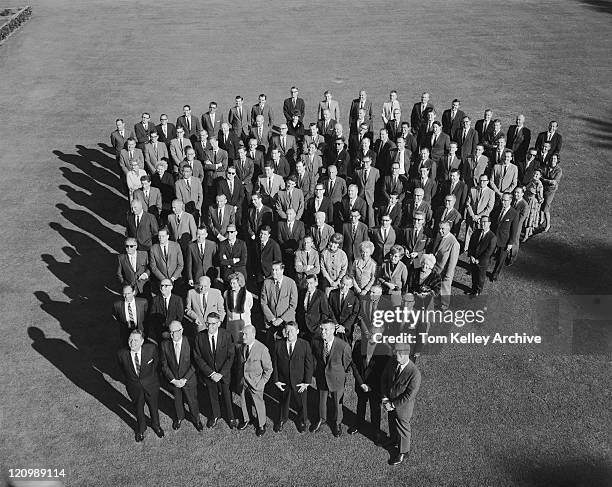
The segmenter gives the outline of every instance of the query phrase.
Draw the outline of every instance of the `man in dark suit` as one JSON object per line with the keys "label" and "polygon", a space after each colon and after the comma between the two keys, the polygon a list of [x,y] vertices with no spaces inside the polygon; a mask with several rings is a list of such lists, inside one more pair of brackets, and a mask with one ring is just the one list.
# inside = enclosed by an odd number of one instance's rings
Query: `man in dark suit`
{"label": "man in dark suit", "polygon": [[293,86],[291,89],[291,97],[284,100],[283,107],[283,112],[288,124],[292,121],[293,112],[297,110],[299,113],[299,120],[303,122],[305,111],[305,104],[303,99],[298,96],[299,92],[297,87]]}
{"label": "man in dark suit", "polygon": [[239,146],[242,141],[237,135],[230,131],[230,127],[229,123],[225,122],[221,124],[221,129],[218,133],[218,138],[219,148],[223,150],[227,153],[228,159],[228,164],[232,164],[238,157],[238,150]]}
{"label": "man in dark suit", "polygon": [[221,273],[221,278],[227,282],[228,276],[234,272],[241,272],[246,280],[247,276],[246,268],[247,262],[247,247],[244,241],[237,239],[237,233],[236,226],[232,224],[227,226],[227,239],[220,243],[218,249],[219,262]]}
{"label": "man in dark suit", "polygon": [[169,153],[170,140],[177,138],[176,129],[174,124],[168,122],[168,116],[165,114],[160,114],[160,124],[156,126],[156,128],[159,138],[159,142],[166,144]]}
{"label": "man in dark suit", "polygon": [[263,116],[258,116],[253,122],[254,126],[250,128],[249,136],[249,140],[254,138],[257,142],[257,149],[261,151],[262,153],[267,154],[270,149],[270,140],[272,136],[272,127],[266,126]]}
{"label": "man in dark suit", "polygon": [[153,244],[153,240],[158,232],[158,226],[157,221],[154,215],[143,211],[143,207],[142,202],[138,199],[134,199],[131,204],[131,208],[132,212],[127,216],[126,229],[126,237],[136,238],[138,245],[138,250],[148,251]]}
{"label": "man in dark suit", "polygon": [[258,116],[262,116],[264,120],[265,125],[270,128],[274,125],[274,119],[273,112],[271,106],[267,103],[267,99],[266,95],[262,93],[258,98],[258,103],[252,106],[250,119],[253,124]]}
{"label": "man in dark suit", "polygon": [[[421,147],[425,147],[429,149],[430,157],[435,163],[439,162],[442,157],[449,152],[451,140],[449,136],[442,132],[442,128],[440,122],[434,121],[432,125],[433,127],[433,133],[429,136],[425,136],[421,141]],[[431,177],[436,178],[432,173]]]}
{"label": "man in dark suit", "polygon": [[348,187],[348,194],[343,197],[339,205],[336,205],[336,210],[334,213],[336,220],[335,225],[338,230],[342,230],[342,226],[346,223],[350,223],[351,219],[351,214],[353,210],[357,210],[360,214],[360,221],[365,222],[367,213],[367,205],[364,199],[358,196],[359,189],[356,184],[350,184]]}
{"label": "man in dark suit", "polygon": [[[373,149],[376,154],[376,168],[380,171],[382,175],[387,175],[390,171],[390,164],[392,156],[396,149],[396,145],[389,137],[387,129],[384,128],[379,131],[379,138],[374,145]],[[372,160],[372,165],[375,163]]]}
{"label": "man in dark suit", "polygon": [[429,239],[425,229],[425,214],[419,211],[413,213],[411,225],[403,230],[399,241],[404,245],[405,251],[405,260],[406,266],[409,272],[421,267],[421,258],[429,244]]}
{"label": "man in dark suit", "polygon": [[425,222],[428,227],[432,217],[432,211],[430,205],[424,199],[424,192],[423,188],[417,187],[414,190],[412,199],[405,198],[404,203],[404,208],[402,212],[404,221],[402,226],[405,227],[410,225],[413,217],[416,212],[422,212],[425,216]]}
{"label": "man in dark suit", "polygon": [[127,140],[134,137],[134,134],[128,131],[125,126],[123,119],[119,118],[116,121],[116,129],[111,133],[110,138],[111,146],[114,148],[117,162],[119,162],[121,151],[127,149]]}
{"label": "man in dark suit", "polygon": [[532,147],[528,151],[526,160],[521,161],[517,161],[518,171],[518,184],[521,185],[526,186],[533,178],[535,171],[540,169],[540,162],[537,158],[538,153],[536,149]]}
{"label": "man in dark suit", "polygon": [[271,228],[268,226],[262,226],[259,232],[259,240],[256,244],[251,267],[254,271],[256,282],[260,285],[266,279],[271,277],[273,264],[282,260],[282,253],[279,245],[271,236]]}
{"label": "man in dark suit", "polygon": [[240,227],[242,222],[242,216],[246,197],[244,187],[240,181],[236,177],[237,171],[235,165],[227,168],[226,178],[218,180],[217,193],[218,195],[222,194],[226,197],[227,205],[233,206],[235,210],[235,223],[237,227]]}
{"label": "man in dark suit", "polygon": [[451,140],[448,153],[446,154],[438,161],[436,173],[436,179],[438,183],[441,183],[449,180],[451,170],[455,169],[460,170],[462,167],[462,160],[457,155],[458,143]]}
{"label": "man in dark suit", "polygon": [[197,133],[198,135],[202,128],[199,118],[191,114],[191,107],[188,105],[184,105],[183,110],[183,115],[178,117],[176,123],[176,128],[181,127],[184,129],[185,137],[191,140],[194,144]]}
{"label": "man in dark suit", "polygon": [[316,274],[308,274],[306,278],[306,290],[299,296],[296,315],[300,330],[301,335],[310,342],[315,338],[320,338],[320,323],[331,320],[332,316],[325,292],[318,288],[318,278]]}
{"label": "man in dark suit", "polygon": [[476,152],[476,148],[479,142],[478,135],[476,131],[471,126],[471,121],[468,116],[464,116],[462,122],[462,126],[454,132],[453,139],[458,145],[458,151],[459,157],[463,162],[470,156],[474,156]]}
{"label": "man in dark suit", "polygon": [[345,179],[338,176],[338,167],[332,164],[328,166],[327,170],[328,172],[328,178],[323,181],[325,189],[325,196],[331,200],[332,204],[337,205],[347,193],[347,187]]}
{"label": "man in dark suit", "polygon": [[265,156],[264,152],[258,149],[258,144],[257,139],[251,138],[248,141],[247,155],[246,155],[248,160],[252,161],[254,170],[253,175],[253,180],[254,184],[257,181],[258,177],[262,175],[264,171]]}
{"label": "man in dark suit", "polygon": [[183,400],[183,395],[188,403],[194,425],[198,431],[203,431],[203,426],[200,420],[200,414],[197,393],[197,378],[195,374],[195,369],[192,363],[191,348],[188,340],[183,337],[183,327],[179,321],[172,321],[169,325],[170,340],[164,340],[161,345],[161,368],[164,376],[170,384],[170,389],[174,396],[174,402],[176,417],[173,422],[172,426],[174,430],[178,430],[185,415]]}
{"label": "man in dark suit", "polygon": [[494,130],[493,117],[493,113],[491,109],[485,109],[483,119],[476,120],[475,129],[478,135],[478,140],[482,143],[492,134]]}
{"label": "man in dark suit", "polygon": [[507,147],[513,150],[514,160],[520,160],[524,159],[531,142],[531,133],[529,129],[524,126],[525,118],[524,114],[519,114],[516,118],[516,124],[509,127],[507,134]]}
{"label": "man in dark suit", "polygon": [[450,194],[445,196],[442,202],[444,206],[437,207],[433,216],[433,234],[437,235],[439,231],[439,227],[442,222],[446,222],[450,224],[451,233],[458,238],[462,220],[462,216],[455,208],[456,197],[452,194]]}
{"label": "man in dark suit", "polygon": [[343,239],[343,249],[347,256],[349,267],[355,259],[360,257],[360,246],[363,241],[368,241],[368,226],[364,223],[360,221],[361,215],[360,211],[357,209],[351,210],[350,222],[344,223],[342,231]]}
{"label": "man in dark suit", "polygon": [[[491,160],[490,164],[492,165],[498,162],[505,147],[506,137],[502,130],[501,120],[493,120],[493,130],[483,136],[485,137],[482,142],[486,150],[486,155]],[[503,139],[503,146],[499,148],[500,139]],[[496,151],[500,154],[497,158],[495,155]]]}
{"label": "man in dark suit", "polygon": [[196,236],[196,241],[190,244],[188,249],[186,263],[186,275],[189,286],[194,286],[199,280],[199,278],[205,275],[209,277],[214,281],[217,277],[217,244],[213,241],[207,239],[208,231],[206,225],[202,225],[197,229]]}
{"label": "man in dark suit", "polygon": [[195,152],[196,159],[202,163],[202,169],[204,165],[209,159],[210,150],[212,149],[208,141],[208,132],[204,129],[202,129],[197,136],[196,140],[193,145]]}
{"label": "man in dark suit", "polygon": [[125,244],[126,254],[118,254],[118,264],[116,273],[119,283],[129,283],[139,294],[143,293],[149,280],[149,266],[148,253],[145,251],[137,251],[137,243],[136,239],[132,237],[125,238]]}
{"label": "man in dark suit", "polygon": [[162,279],[160,286],[161,293],[154,296],[151,302],[149,318],[149,331],[148,336],[159,344],[161,340],[169,337],[169,324],[173,321],[177,321],[182,322],[185,308],[181,297],[172,293],[173,285],[171,279]]}
{"label": "man in dark suit", "polygon": [[365,90],[360,90],[358,98],[352,100],[349,112],[349,123],[350,131],[353,131],[353,126],[358,118],[359,110],[364,110],[365,116],[365,120],[369,127],[372,123],[373,112],[372,109],[372,101],[367,99],[367,94]]}
{"label": "man in dark suit", "polygon": [[399,162],[391,162],[390,175],[384,177],[382,188],[382,198],[386,204],[390,201],[389,195],[393,193],[397,194],[401,203],[408,188],[408,180],[402,175],[400,175],[400,166]]}
{"label": "man in dark suit", "polygon": [[329,303],[332,314],[332,320],[336,325],[336,333],[343,337],[349,344],[352,343],[352,336],[355,324],[357,323],[359,318],[360,302],[353,289],[353,278],[346,274],[342,279],[339,288],[332,290],[329,294]]}
{"label": "man in dark suit", "polygon": [[307,412],[307,390],[312,380],[313,372],[313,359],[310,344],[305,340],[298,337],[298,325],[294,322],[287,322],[285,326],[285,339],[276,341],[272,355],[273,370],[272,381],[280,392],[280,417],[274,428],[274,432],[281,432],[288,419],[290,405],[292,398],[298,415],[297,428],[300,433],[306,432]]}
{"label": "man in dark suit", "polygon": [[315,195],[310,200],[306,202],[305,210],[303,216],[303,220],[306,226],[310,227],[315,225],[315,217],[316,213],[320,212],[325,214],[324,222],[331,225],[334,225],[334,209],[333,204],[329,198],[324,196],[325,190],[324,183],[318,182],[315,187]]}
{"label": "man in dark suit", "polygon": [[216,205],[208,208],[207,222],[210,234],[219,242],[220,242],[227,238],[227,229],[229,225],[233,225],[236,223],[235,218],[235,208],[232,206],[227,204],[227,200],[225,194],[221,193],[216,195]]}
{"label": "man in dark suit", "polygon": [[236,173],[236,181],[240,183],[243,187],[244,191],[243,210],[244,210],[250,201],[253,190],[253,184],[255,169],[253,160],[247,157],[247,150],[244,144],[240,143],[238,149],[238,159],[235,160],[233,165]]}
{"label": "man in dark suit", "polygon": [[319,398],[319,420],[310,427],[312,432],[318,431],[323,423],[327,421],[327,404],[328,396],[332,401],[332,421],[331,428],[335,437],[339,437],[342,433],[343,408],[342,408],[346,376],[351,364],[351,350],[349,345],[340,338],[334,336],[336,325],[332,322],[325,322],[320,325],[321,331],[321,338],[313,341],[312,345],[315,362],[315,375]]}
{"label": "man in dark suit", "polygon": [[219,315],[213,312],[206,316],[206,329],[197,334],[195,339],[194,356],[195,362],[207,388],[209,399],[211,403],[212,415],[207,422],[207,428],[214,428],[221,417],[221,410],[219,402],[219,395],[222,394],[229,425],[233,429],[239,425],[234,416],[230,387],[232,366],[234,361],[235,347],[231,334],[224,329],[220,328],[221,320]]}
{"label": "man in dark suit", "polygon": [[248,215],[248,223],[247,234],[249,238],[249,241],[254,241],[259,234],[260,229],[264,226],[273,227],[273,219],[274,215],[272,209],[264,205],[262,197],[260,193],[257,192],[252,194],[251,200],[253,205],[249,208]]}
{"label": "man in dark suit", "polygon": [[374,251],[372,257],[380,267],[382,265],[392,247],[396,242],[397,238],[395,229],[392,227],[391,218],[389,215],[384,215],[381,219],[381,225],[382,226],[370,229],[371,240],[374,246]]}
{"label": "man in dark suit", "polygon": [[401,136],[402,132],[402,124],[404,121],[401,117],[401,111],[399,107],[394,107],[392,117],[385,125],[390,140],[394,142]]}
{"label": "man in dark suit", "polygon": [[557,132],[558,124],[555,120],[549,122],[548,131],[541,132],[537,137],[535,147],[536,151],[540,151],[543,147],[544,143],[548,142],[550,145],[550,150],[551,154],[559,154],[561,150],[562,146],[562,136]]}
{"label": "man in dark suit", "polygon": [[455,204],[454,208],[458,211],[460,215],[464,215],[465,208],[468,194],[469,191],[466,183],[460,180],[460,170],[455,168],[450,170],[450,180],[446,181],[439,185],[437,195],[441,203],[444,197],[451,194],[455,196]]}
{"label": "man in dark suit", "polygon": [[164,432],[160,425],[158,408],[159,382],[159,363],[157,347],[150,343],[144,343],[144,338],[141,330],[135,328],[130,334],[128,341],[129,348],[123,348],[118,353],[119,364],[125,377],[125,383],[128,394],[136,410],[137,426],[135,437],[136,442],[143,442],[146,428],[146,420],[144,410],[145,402],[149,409],[153,429],[159,438],[164,437]]}
{"label": "man in dark suit", "polygon": [[154,124],[150,120],[150,114],[145,112],[141,117],[141,122],[136,123],[134,126],[134,133],[137,140],[137,147],[144,152],[145,144],[149,142],[150,134],[156,132],[156,128]]}
{"label": "man in dark suit", "polygon": [[381,403],[382,399],[381,388],[381,377],[391,357],[391,350],[386,343],[376,343],[373,332],[382,332],[375,328],[366,332],[363,337],[355,343],[352,354],[352,368],[355,381],[355,390],[357,394],[356,423],[348,429],[348,434],[356,434],[365,424],[366,404],[370,403],[370,420],[372,432],[375,436],[375,444],[381,444],[384,436],[380,428],[381,420]]}
{"label": "man in dark suit", "polygon": [[401,463],[410,449],[411,431],[410,422],[413,412],[415,401],[421,382],[421,374],[415,364],[410,359],[410,345],[403,344],[395,346],[395,358],[389,361],[382,375],[381,391],[382,395],[382,404],[389,416],[389,424],[392,444],[397,446],[397,453],[389,459],[389,465],[396,465]]}
{"label": "man in dark suit", "polygon": [[414,135],[418,130],[422,123],[426,118],[426,114],[429,112],[434,112],[435,110],[434,105],[429,102],[430,94],[426,92],[424,92],[421,97],[421,102],[415,103],[412,109],[410,122]]}
{"label": "man in dark suit", "polygon": [[206,156],[207,160],[203,163],[205,174],[205,184],[203,185],[203,189],[207,194],[207,201],[213,201],[215,181],[224,178],[229,164],[227,151],[219,148],[219,142],[217,136],[209,136],[208,140],[211,147],[211,149],[206,151]]}
{"label": "man in dark suit", "polygon": [[486,277],[486,272],[489,267],[491,259],[496,248],[496,237],[494,233],[490,231],[490,220],[489,216],[481,216],[479,223],[479,227],[473,235],[470,240],[468,251],[468,255],[471,268],[472,288],[469,294],[476,296],[480,295],[483,291]]}
{"label": "man in dark suit", "polygon": [[214,100],[209,103],[209,111],[202,115],[202,127],[206,130],[207,134],[213,135],[217,135],[221,130],[221,125],[224,121],[223,114],[217,112],[217,104]]}
{"label": "man in dark suit", "polygon": [[384,216],[389,216],[391,221],[391,226],[398,230],[401,224],[403,215],[402,214],[403,210],[402,205],[399,201],[399,195],[393,192],[389,194],[389,200],[387,204],[383,204],[378,207],[378,216],[376,221],[378,225],[381,225],[381,222]]}
{"label": "man in dark suit", "polygon": [[442,131],[450,137],[453,137],[457,130],[461,128],[462,121],[465,117],[465,113],[460,109],[460,102],[458,99],[454,99],[450,109],[444,110],[441,120],[442,124]]}
{"label": "man in dark suit", "polygon": [[130,334],[134,329],[139,329],[143,334],[148,311],[148,303],[146,299],[134,296],[134,287],[126,282],[122,288],[123,299],[113,302],[113,318],[118,322],[120,330],[120,343],[123,344],[127,342]]}
{"label": "man in dark suit", "polygon": [[300,247],[302,241],[306,234],[303,222],[296,220],[296,211],[292,208],[288,208],[286,213],[287,217],[287,221],[280,221],[278,224],[278,235],[277,240],[282,252],[282,258],[289,276],[294,277],[294,269],[295,253]]}
{"label": "man in dark suit", "polygon": [[518,214],[516,210],[511,207],[512,195],[509,193],[503,193],[501,199],[501,207],[491,215],[492,229],[495,233],[496,237],[495,265],[491,277],[491,281],[497,281],[507,258],[511,255],[514,242],[517,240],[517,235],[520,230],[518,227]]}

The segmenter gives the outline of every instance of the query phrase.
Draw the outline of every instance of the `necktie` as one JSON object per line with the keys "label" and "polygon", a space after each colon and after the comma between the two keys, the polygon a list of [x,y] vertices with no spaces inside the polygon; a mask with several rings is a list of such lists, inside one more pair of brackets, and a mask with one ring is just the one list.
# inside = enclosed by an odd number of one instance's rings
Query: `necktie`
{"label": "necktie", "polygon": [[344,295],[346,294],[341,293],[340,298],[340,308],[342,308],[345,301],[346,296]]}
{"label": "necktie", "polygon": [[156,158],[157,160],[158,158],[157,144],[155,144],[153,145]]}
{"label": "necktie", "polygon": [[179,342],[175,342],[174,347],[175,351],[175,355],[177,363],[177,365],[180,361],[180,344]]}
{"label": "necktie", "polygon": [[294,347],[294,343],[290,343],[289,346],[289,356],[291,357],[293,353]]}
{"label": "necktie", "polygon": [[177,228],[180,224],[180,215],[177,215]]}
{"label": "necktie", "polygon": [[164,315],[167,316],[168,308],[168,299],[170,298],[165,298],[164,296],[163,300],[164,306]]}
{"label": "necktie", "polygon": [[219,209],[218,214],[218,220],[220,225],[222,225],[222,221],[223,215],[222,209]]}
{"label": "necktie", "polygon": [[488,125],[488,122],[485,121],[483,127],[483,134],[486,133]]}
{"label": "necktie", "polygon": [[286,149],[286,139],[287,138],[283,137],[281,139],[281,147],[283,151],[284,153]]}
{"label": "necktie", "polygon": [[179,139],[179,145],[181,153],[183,153],[183,143],[182,139]]}
{"label": "necktie", "polygon": [[217,151],[215,151],[217,150],[213,151],[213,161],[216,166],[217,160]]}
{"label": "necktie", "polygon": [[329,357],[330,351],[330,347],[328,342],[326,340],[324,343],[324,360],[327,361]]}
{"label": "necktie", "polygon": [[258,129],[258,137],[261,141],[262,137],[262,129],[260,126]]}
{"label": "necktie", "polygon": [[401,373],[401,365],[398,364],[398,365],[394,373],[393,380],[393,382],[397,382]]}
{"label": "necktie", "polygon": [[132,305],[131,303],[128,303],[128,314],[129,328],[131,329],[136,327]]}
{"label": "necktie", "polygon": [[205,313],[207,306],[206,294],[204,293],[201,294],[201,299],[202,309]]}
{"label": "necktie", "polygon": [[446,208],[443,213],[441,221],[445,221],[448,213],[448,211]]}
{"label": "necktie", "polygon": [[250,354],[250,350],[248,345],[245,345],[244,350],[244,357],[245,361],[248,360],[249,354]]}
{"label": "necktie", "polygon": [[188,130],[189,133],[191,129],[191,124],[190,117],[186,117],[187,126]]}
{"label": "necktie", "polygon": [[200,256],[202,256],[204,252],[203,246],[204,245],[200,244],[199,245]]}
{"label": "necktie", "polygon": [[140,222],[141,217],[140,215],[136,215],[135,219],[136,227],[138,227]]}
{"label": "necktie", "polygon": [[280,292],[280,283],[279,281],[275,281],[275,286],[277,297]]}
{"label": "necktie", "polygon": [[435,146],[437,139],[437,135],[434,135],[432,139],[432,147]]}
{"label": "necktie", "polygon": [[388,231],[387,229],[383,229],[383,241],[386,241],[388,235]]}
{"label": "necktie", "polygon": [[238,111],[238,116],[241,120],[242,118],[242,110],[239,106]]}
{"label": "necktie", "polygon": [[365,173],[364,171],[364,182],[367,182],[369,175],[369,170],[366,169]]}
{"label": "necktie", "polygon": [[230,196],[233,192],[233,183],[231,180],[229,183],[229,188]]}
{"label": "necktie", "polygon": [[267,190],[268,194],[271,194],[271,190],[272,182],[271,178],[268,178],[268,188]]}
{"label": "necktie", "polygon": [[134,254],[129,257],[130,263],[131,267],[132,265],[133,270],[136,270],[137,263],[136,254]]}
{"label": "necktie", "polygon": [[148,202],[149,198],[149,191],[145,191],[144,195],[147,202]]}
{"label": "necktie", "polygon": [[134,355],[134,359],[135,365],[136,374],[139,376],[141,368],[140,363],[139,354],[137,351]]}
{"label": "necktie", "polygon": [[353,239],[355,238],[357,229],[357,225],[353,225],[352,228],[352,233]]}
{"label": "necktie", "polygon": [[216,343],[214,335],[212,336],[211,337],[211,343],[212,343],[211,348],[212,354],[214,358],[216,351]]}
{"label": "necktie", "polygon": [[308,291],[306,297],[305,310],[308,310],[310,305],[311,299],[311,293],[309,292]]}
{"label": "necktie", "polygon": [[189,192],[191,191],[190,182],[190,180],[188,179],[184,180],[186,181],[186,185]]}
{"label": "necktie", "polygon": [[165,260],[167,260],[168,254],[167,250],[167,246],[164,245],[162,248],[163,250],[163,255]]}

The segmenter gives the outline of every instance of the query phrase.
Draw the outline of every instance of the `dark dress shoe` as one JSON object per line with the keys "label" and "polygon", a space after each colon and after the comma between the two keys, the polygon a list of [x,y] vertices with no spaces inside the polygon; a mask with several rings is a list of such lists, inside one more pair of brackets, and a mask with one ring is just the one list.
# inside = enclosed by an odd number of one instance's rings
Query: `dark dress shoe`
{"label": "dark dress shoe", "polygon": [[165,436],[164,431],[160,426],[158,427],[153,429],[155,433],[158,437],[158,438],[162,438]]}
{"label": "dark dress shoe", "polygon": [[137,433],[139,432],[135,433],[135,441],[138,442],[142,442],[144,439],[144,433]]}
{"label": "dark dress shoe", "polygon": [[387,440],[386,435],[379,433],[377,435],[376,433],[374,440],[374,444],[377,446],[381,446],[385,444],[386,440]]}
{"label": "dark dress shoe", "polygon": [[283,430],[285,422],[283,421],[280,422],[275,424],[273,428],[274,431],[276,432],[280,432]]}
{"label": "dark dress shoe", "polygon": [[244,422],[239,423],[237,427],[238,430],[242,431],[246,429],[250,423],[242,421]]}
{"label": "dark dress shoe", "polygon": [[322,426],[323,422],[322,420],[318,420],[317,422],[311,425],[310,430],[312,433],[317,432],[320,428]]}
{"label": "dark dress shoe", "polygon": [[390,459],[388,463],[390,464],[388,465],[397,465],[403,462],[404,458],[404,454],[403,453],[399,453]]}
{"label": "dark dress shoe", "polygon": [[262,426],[264,427],[258,427],[256,432],[256,436],[259,437],[263,436],[266,432],[266,425]]}
{"label": "dark dress shoe", "polygon": [[304,423],[299,423],[297,427],[297,431],[300,433],[304,433],[306,430],[306,424]]}
{"label": "dark dress shoe", "polygon": [[234,429],[238,427],[238,420],[234,419],[230,419],[228,424],[229,424],[230,429]]}
{"label": "dark dress shoe", "polygon": [[342,434],[342,425],[340,424],[336,424],[333,430],[333,433],[334,437],[340,437]]}
{"label": "dark dress shoe", "polygon": [[204,427],[201,421],[197,421],[199,422],[195,423],[195,427],[197,431],[202,432],[204,428]]}
{"label": "dark dress shoe", "polygon": [[209,428],[213,428],[217,425],[218,421],[218,418],[209,418],[207,422],[207,427]]}
{"label": "dark dress shoe", "polygon": [[172,424],[173,431],[174,430],[178,430],[180,428],[182,420],[174,420]]}
{"label": "dark dress shoe", "polygon": [[351,435],[356,434],[359,430],[359,429],[356,425],[352,425],[347,431],[348,434]]}

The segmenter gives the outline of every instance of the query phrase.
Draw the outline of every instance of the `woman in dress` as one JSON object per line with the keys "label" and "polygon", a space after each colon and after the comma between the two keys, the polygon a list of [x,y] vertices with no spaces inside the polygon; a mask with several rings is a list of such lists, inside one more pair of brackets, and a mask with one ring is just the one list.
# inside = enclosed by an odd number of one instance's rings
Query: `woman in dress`
{"label": "woman in dress", "polygon": [[371,257],[374,251],[374,244],[370,241],[362,241],[359,247],[361,256],[352,263],[350,274],[353,279],[353,288],[360,299],[368,294],[375,281],[377,264]]}
{"label": "woman in dress", "polygon": [[322,279],[321,280],[321,286],[328,296],[332,290],[338,288],[342,279],[346,275],[348,268],[348,259],[346,254],[341,248],[343,237],[340,233],[336,233],[331,236],[328,247],[321,252],[321,263],[320,261]]}
{"label": "woman in dress", "polygon": [[526,185],[524,198],[528,202],[529,210],[529,215],[524,224],[525,232],[522,242],[527,241],[535,232],[539,228],[540,222],[540,208],[544,199],[543,194],[543,185],[541,181],[541,169],[536,169],[530,182]]}
{"label": "woman in dress", "polygon": [[127,184],[129,193],[129,201],[131,205],[133,198],[134,191],[142,188],[141,177],[148,175],[144,170],[140,168],[138,161],[133,160],[131,170],[127,172],[126,177]]}
{"label": "woman in dress", "polygon": [[381,276],[379,280],[384,294],[390,295],[392,304],[400,306],[402,293],[405,291],[408,280],[408,271],[405,265],[401,260],[404,254],[404,248],[400,245],[394,245],[390,250],[389,255],[389,259],[383,263],[382,268]]}
{"label": "woman in dress", "polygon": [[251,325],[251,311],[253,304],[253,295],[245,287],[245,280],[243,274],[238,271],[229,275],[228,278],[230,289],[224,292],[224,299],[226,310],[227,323],[226,326],[227,331],[231,333],[235,343],[240,343],[240,334],[244,326]]}
{"label": "woman in dress", "polygon": [[552,202],[558,188],[558,184],[562,176],[562,170],[559,166],[559,158],[558,154],[553,154],[549,162],[549,165],[544,167],[541,179],[544,189],[543,193],[544,199],[541,210],[543,219],[544,232],[548,232],[551,225],[551,218],[550,214]]}

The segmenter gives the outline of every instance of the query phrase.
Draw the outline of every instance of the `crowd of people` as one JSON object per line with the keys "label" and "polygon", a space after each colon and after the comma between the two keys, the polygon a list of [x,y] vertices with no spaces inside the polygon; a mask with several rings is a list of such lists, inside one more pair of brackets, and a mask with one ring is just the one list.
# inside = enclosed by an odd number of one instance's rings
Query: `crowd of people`
{"label": "crowd of people", "polygon": [[[318,419],[309,428],[317,432],[328,419],[328,401],[331,407],[330,426],[335,437],[342,434],[342,405],[347,373],[353,372],[358,399],[357,422],[348,429],[350,435],[365,430],[365,405],[370,404],[370,425],[377,445],[387,440],[380,428],[382,408],[389,412],[391,464],[401,464],[410,447],[410,420],[421,377],[415,364],[420,349],[404,345],[392,349],[373,340],[371,317],[381,295],[387,295],[393,305],[449,308],[457,260],[465,252],[472,278],[471,296],[482,294],[487,276],[497,282],[504,267],[516,261],[520,244],[551,227],[551,205],[562,175],[559,160],[562,142],[555,120],[533,140],[522,113],[506,131],[488,108],[474,126],[456,98],[440,115],[425,92],[406,118],[395,90],[378,113],[363,89],[351,104],[344,126],[339,105],[328,90],[317,106],[317,121],[304,124],[305,103],[294,86],[278,117],[263,93],[249,109],[239,95],[226,117],[214,101],[200,118],[186,105],[174,125],[164,113],[157,126],[146,112],[131,131],[120,118],[111,136],[122,186],[128,199],[125,253],[118,256],[117,274],[124,298],[114,303],[113,314],[121,329],[120,361],[137,414],[136,441],[143,441],[146,425],[143,405],[147,402],[156,436],[164,436],[157,410],[159,375],[175,397],[174,429],[180,429],[186,399],[196,428],[203,431],[196,392],[198,380],[207,388],[212,413],[206,425],[213,429],[221,417],[220,396],[229,427],[241,430],[254,423],[258,437],[266,433],[265,390],[277,394],[282,408],[273,429],[281,432],[294,406],[298,431],[307,431],[307,391],[315,382],[319,401]],[[240,397],[242,419],[234,418],[232,392]],[[375,140],[373,126],[379,117],[382,125]]]}

